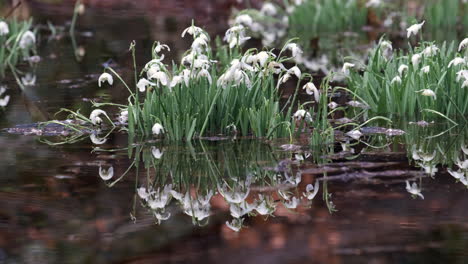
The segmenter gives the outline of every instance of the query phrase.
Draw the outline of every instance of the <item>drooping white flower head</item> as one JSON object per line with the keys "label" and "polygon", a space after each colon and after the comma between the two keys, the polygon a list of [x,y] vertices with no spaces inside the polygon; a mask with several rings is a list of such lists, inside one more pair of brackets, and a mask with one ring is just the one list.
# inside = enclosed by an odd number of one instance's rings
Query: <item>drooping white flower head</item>
{"label": "drooping white flower head", "polygon": [[291,209],[295,209],[299,205],[300,201],[301,200],[296,197],[292,197],[291,199],[283,202],[283,204],[286,208]]}
{"label": "drooping white flower head", "polygon": [[458,180],[462,178],[463,177],[465,177],[465,173],[464,172],[460,170],[456,171],[450,170],[452,169],[447,169],[448,173],[454,177],[454,178]]}
{"label": "drooping white flower head", "polygon": [[113,85],[113,78],[111,74],[105,72],[101,74],[98,80],[98,86],[101,87],[101,83],[107,82],[110,84],[108,85]]}
{"label": "drooping white flower head", "polygon": [[93,133],[90,135],[90,139],[92,143],[96,145],[100,145],[104,144],[107,140],[107,138],[106,137],[102,138],[98,137],[95,133]]}
{"label": "drooping white flower head", "polygon": [[184,38],[186,34],[192,35],[194,38],[198,36],[200,34],[204,33],[204,31],[203,29],[193,25],[187,28],[182,32],[181,37]]}
{"label": "drooping white flower head", "polygon": [[164,133],[164,129],[163,126],[159,123],[155,123],[152,128],[152,132],[154,135],[158,135],[162,133]]}
{"label": "drooping white flower head", "polygon": [[467,47],[468,47],[468,38],[466,38],[462,40],[459,45],[458,50],[460,53],[461,51],[461,50]]}
{"label": "drooping white flower head", "polygon": [[438,53],[439,49],[436,45],[433,44],[429,46],[424,49],[422,53],[427,57],[430,57],[436,55]]}
{"label": "drooping white flower head", "polygon": [[366,7],[369,8],[371,7],[374,8],[380,7],[382,4],[382,0],[370,0],[366,3]]}
{"label": "drooping white flower head", "polygon": [[461,64],[463,64],[467,61],[466,60],[465,58],[458,57],[454,58],[454,59],[450,61],[448,66],[449,68],[453,66],[457,66]]}
{"label": "drooping white flower head", "polygon": [[416,53],[418,54],[414,54],[411,58],[411,60],[413,67],[416,67],[414,68],[418,67],[420,61],[422,56],[420,55],[422,54]]}
{"label": "drooping white flower head", "polygon": [[99,174],[101,178],[105,181],[109,180],[113,177],[114,173],[114,168],[112,166],[107,169],[108,170],[104,169],[100,166],[99,169]]}
{"label": "drooping white flower head", "polygon": [[391,84],[395,84],[396,83],[401,84],[402,82],[402,78],[401,80],[400,76],[396,76],[391,80]]}
{"label": "drooping white flower head", "polygon": [[309,95],[313,95],[314,97],[315,102],[319,102],[320,98],[320,94],[318,90],[313,82],[309,82],[303,86],[303,89],[305,89],[307,94]]}
{"label": "drooping white flower head", "polygon": [[4,21],[0,21],[0,36],[8,35],[9,33],[9,28],[8,24]]}
{"label": "drooping white flower head", "polygon": [[294,74],[298,79],[300,79],[302,74],[300,69],[296,66],[293,67],[288,70],[289,75],[290,74]]}
{"label": "drooping white flower head", "polygon": [[227,221],[226,222],[226,226],[235,232],[239,232],[241,230],[243,223],[243,219],[239,218],[234,218],[231,222]]}
{"label": "drooping white flower head", "polygon": [[264,3],[260,11],[260,13],[266,16],[275,16],[277,13],[277,8],[272,3],[268,2]]}
{"label": "drooping white flower head", "polygon": [[[158,81],[159,82],[163,85],[165,86],[168,85],[169,81],[169,78],[167,74],[163,71],[157,71],[148,76],[149,79],[153,79]],[[149,74],[149,71],[148,72]]]}
{"label": "drooping white flower head", "polygon": [[350,69],[355,67],[355,64],[350,63],[346,62],[343,64],[342,71],[345,76],[349,76],[350,72]]}
{"label": "drooping white flower head", "polygon": [[92,124],[96,125],[102,123],[102,119],[99,116],[102,114],[107,116],[106,112],[102,110],[98,109],[96,109],[91,112],[89,120],[90,119],[92,123]]}
{"label": "drooping white flower head", "polygon": [[304,191],[303,196],[307,198],[309,200],[313,200],[317,194],[319,190],[319,182],[320,181],[316,180],[314,185],[310,184],[309,183],[306,187],[305,193]]}
{"label": "drooping white flower head", "polygon": [[29,48],[34,45],[35,45],[36,41],[36,37],[35,37],[34,33],[28,30],[22,34],[19,42],[19,46],[21,49],[25,49]]}
{"label": "drooping white flower head", "polygon": [[8,105],[10,98],[10,96],[8,95],[4,96],[6,97],[0,98],[0,107],[6,107]]}
{"label": "drooping white flower head", "polygon": [[425,22],[424,20],[422,23],[416,24],[413,25],[408,28],[407,29],[407,38],[410,38],[411,35],[417,35],[418,33],[421,29]]}
{"label": "drooping white flower head", "polygon": [[356,140],[359,140],[362,135],[364,135],[359,131],[361,130],[353,130],[348,132],[347,131],[346,135]]}
{"label": "drooping white flower head", "polygon": [[250,28],[252,27],[253,21],[252,17],[250,15],[246,14],[241,14],[235,18],[235,23],[237,24],[241,24]]}
{"label": "drooping white flower head", "polygon": [[21,76],[21,81],[24,86],[34,86],[36,82],[36,75],[35,75],[31,73],[26,73],[26,75],[22,77]]}
{"label": "drooping white flower head", "polygon": [[121,112],[118,119],[120,123],[124,124],[127,123],[128,119],[128,110],[125,110]]}
{"label": "drooping white flower head", "polygon": [[423,96],[432,97],[435,99],[436,99],[436,95],[434,91],[430,89],[424,89],[420,91]]}
{"label": "drooping white flower head", "polygon": [[141,199],[146,200],[149,198],[150,194],[145,187],[141,187],[137,189],[137,191],[138,195]]}
{"label": "drooping white flower head", "polygon": [[168,45],[164,44],[162,44],[158,41],[155,48],[153,52],[156,55],[160,54],[159,53],[165,49],[168,51],[170,51],[170,47]]}
{"label": "drooping white flower head", "polygon": [[301,109],[296,111],[293,116],[296,120],[303,120],[303,119],[307,122],[312,122],[312,118],[311,115],[308,111],[304,110]]}
{"label": "drooping white flower head", "polygon": [[421,72],[426,74],[430,72],[430,67],[428,64],[426,67],[425,65],[422,69],[421,67]]}
{"label": "drooping white flower head", "polygon": [[271,214],[275,211],[276,207],[276,206],[272,198],[268,196],[266,196],[259,194],[259,198],[256,202],[255,210],[261,215],[267,215]]}
{"label": "drooping white flower head", "polygon": [[197,78],[203,77],[207,78],[210,85],[212,84],[212,79],[211,75],[209,71],[205,69],[203,69],[197,74]]}
{"label": "drooping white flower head", "polygon": [[410,185],[409,181],[406,181],[406,188],[407,192],[408,192],[414,196],[418,196],[422,198],[420,199],[424,199],[424,197],[421,192],[421,190],[418,186],[416,182],[412,182],[414,183],[411,185]]}
{"label": "drooping white flower head", "polygon": [[330,109],[334,109],[338,107],[339,105],[335,102],[333,101],[329,103],[328,106]]}
{"label": "drooping white flower head", "polygon": [[138,88],[140,92],[144,92],[145,91],[147,86],[155,86],[156,84],[151,82],[144,78],[143,78],[139,80],[137,84],[137,88]]}
{"label": "drooping white flower head", "polygon": [[288,43],[284,48],[285,50],[288,49],[292,52],[292,57],[295,58],[299,56],[303,53],[302,49],[300,48],[298,44],[294,43]]}
{"label": "drooping white flower head", "polygon": [[163,153],[164,152],[160,151],[160,149],[153,146],[152,148],[151,146],[151,151],[154,158],[157,159],[161,159],[162,155],[163,157]]}
{"label": "drooping white flower head", "polygon": [[399,66],[398,71],[400,76],[402,76],[404,72],[408,70],[408,66],[403,64]]}

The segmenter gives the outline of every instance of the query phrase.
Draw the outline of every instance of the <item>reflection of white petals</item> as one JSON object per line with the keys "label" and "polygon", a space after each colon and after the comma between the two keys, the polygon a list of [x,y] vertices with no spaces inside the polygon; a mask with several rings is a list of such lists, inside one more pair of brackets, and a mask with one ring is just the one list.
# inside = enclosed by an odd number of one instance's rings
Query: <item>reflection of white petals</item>
{"label": "reflection of white petals", "polygon": [[359,140],[362,135],[364,135],[359,131],[361,130],[352,130],[354,131],[350,131],[346,133],[346,135],[356,140]]}
{"label": "reflection of white petals", "polygon": [[454,178],[459,180],[460,178],[461,180],[462,176],[463,178],[465,173],[464,172],[459,170],[460,171],[454,171],[450,169],[447,170],[449,174],[453,176]]}
{"label": "reflection of white petals", "polygon": [[463,161],[462,161],[459,159],[457,159],[456,165],[461,169],[466,169],[464,170],[468,169],[468,159]]}
{"label": "reflection of white petals", "polygon": [[410,185],[409,181],[406,181],[406,188],[407,192],[408,192],[414,196],[418,196],[422,198],[420,199],[424,199],[424,197],[421,192],[421,190],[418,186],[416,182],[412,182],[414,183],[411,185]]}
{"label": "reflection of white petals", "polygon": [[99,145],[104,144],[107,140],[107,138],[103,137],[105,138],[100,138],[95,134],[91,134],[90,136],[90,140],[91,140],[93,144]]}
{"label": "reflection of white petals", "polygon": [[23,85],[28,86],[34,86],[36,82],[36,76],[34,74],[28,73],[23,77],[21,77],[21,81]]}
{"label": "reflection of white petals", "polygon": [[226,226],[235,232],[239,232],[241,230],[243,222],[243,219],[238,218],[234,218],[231,222],[226,221]]}
{"label": "reflection of white petals", "polygon": [[319,190],[319,183],[316,179],[315,184],[316,185],[308,184],[306,187],[306,192],[303,193],[304,197],[305,197],[309,200],[310,200],[314,199],[317,194]]}
{"label": "reflection of white petals", "polygon": [[162,155],[163,157],[163,152],[160,151],[160,149],[153,146],[152,148],[151,146],[151,151],[154,158],[159,159],[161,159]]}
{"label": "reflection of white petals", "polygon": [[4,98],[0,98],[0,107],[4,107],[8,105],[10,98],[9,94],[8,96],[7,94]]}
{"label": "reflection of white petals", "polygon": [[292,199],[288,201],[284,201],[283,203],[286,208],[293,209],[297,208],[298,204],[299,206],[300,201],[297,197],[293,197]]}
{"label": "reflection of white petals", "polygon": [[99,169],[99,174],[102,179],[106,181],[111,179],[112,178],[114,174],[114,170],[112,166],[107,169],[108,170],[104,169],[100,166]]}

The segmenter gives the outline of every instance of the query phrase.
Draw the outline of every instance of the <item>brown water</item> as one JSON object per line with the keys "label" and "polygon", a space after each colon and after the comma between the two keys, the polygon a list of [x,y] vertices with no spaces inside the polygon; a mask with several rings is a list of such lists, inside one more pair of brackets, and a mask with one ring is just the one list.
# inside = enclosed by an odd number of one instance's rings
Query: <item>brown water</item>
{"label": "brown water", "polygon": [[[348,160],[353,154],[341,152],[341,147],[330,148],[298,142],[294,151],[285,151],[285,141],[228,140],[195,142],[191,145],[162,145],[157,143],[138,145],[134,148],[150,166],[148,177],[143,162],[138,162],[139,172],[134,168],[112,187],[108,186],[126,171],[133,161],[127,154],[127,135],[114,133],[97,150],[88,138],[73,144],[50,146],[40,140],[59,140],[53,137],[14,135],[2,131],[0,135],[0,143],[3,149],[0,160],[0,198],[0,263],[412,263],[466,263],[468,242],[467,211],[464,206],[468,199],[466,187],[456,181],[442,169],[433,179],[409,165],[405,146],[397,143],[388,148]],[[77,43],[87,51],[80,63],[76,61],[70,39],[65,35],[56,40],[43,40],[39,50],[42,60],[35,69],[22,69],[36,73],[37,83],[21,93],[14,82],[6,80],[12,100],[4,113],[0,113],[0,129],[46,120],[63,107],[89,112],[91,108],[89,100],[123,102],[126,98],[123,87],[97,88],[97,79],[104,63],[112,63],[117,70],[125,74],[131,73],[128,44],[136,39],[139,65],[145,61],[154,39],[171,45],[176,60],[189,44],[180,40],[180,32],[195,18],[212,33],[223,32],[227,10],[223,1],[187,6],[187,1],[164,7],[148,0],[136,5],[131,1],[121,1],[118,5],[95,1],[78,23]],[[209,203],[209,217],[197,223],[175,199],[164,205],[164,211],[172,215],[157,225],[157,219],[148,209],[148,204],[138,196],[136,187],[161,188],[170,184],[173,191],[184,194],[188,190],[192,207],[198,196],[214,191]],[[269,217],[261,215],[243,215],[244,227],[236,234],[224,224],[232,219],[228,202],[219,191],[225,182],[231,188],[250,190],[244,200],[251,205],[260,200],[259,193],[276,206]],[[50,20],[60,26],[70,18],[70,3],[48,4],[33,1],[23,12],[35,17],[38,23]],[[423,186],[424,199],[412,198],[405,188],[406,179],[411,179]],[[287,209],[278,191],[291,191],[291,195],[302,199],[296,209]],[[319,192],[311,202],[302,195],[308,184],[319,184]],[[98,175],[100,167],[114,167],[114,177],[106,182]],[[413,144],[419,142],[402,136],[395,139]],[[161,157],[150,152],[156,148],[162,153]],[[463,129],[455,135],[465,136]]]}

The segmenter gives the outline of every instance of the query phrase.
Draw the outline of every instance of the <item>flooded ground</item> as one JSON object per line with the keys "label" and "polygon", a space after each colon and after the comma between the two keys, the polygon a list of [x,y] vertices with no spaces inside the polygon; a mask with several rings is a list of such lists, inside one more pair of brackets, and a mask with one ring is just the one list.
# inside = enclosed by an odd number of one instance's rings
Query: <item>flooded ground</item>
{"label": "flooded ground", "polygon": [[[86,135],[74,144],[53,145],[64,138],[0,131],[0,143],[3,148],[0,160],[0,195],[2,199],[0,210],[0,263],[321,263],[467,263],[468,227],[465,220],[468,211],[463,210],[468,195],[466,187],[436,163],[453,167],[459,157],[466,157],[466,128],[460,125],[437,137],[451,127],[450,123],[438,121],[426,128],[407,122],[400,126],[407,134],[391,136],[375,127],[363,135],[365,143],[338,145],[309,145],[304,139],[288,145],[288,140],[262,140],[223,138],[168,145],[160,142],[136,142],[129,146],[128,135],[119,132],[90,138]],[[125,75],[131,74],[131,59],[128,49],[130,41],[136,40],[138,65],[143,65],[155,39],[171,45],[174,60],[178,60],[189,44],[180,38],[180,32],[194,19],[211,33],[224,33],[229,11],[226,1],[214,1],[207,5],[185,0],[166,7],[149,1],[135,5],[133,1],[91,1],[84,17],[79,21],[75,49],[66,32],[49,39],[43,38],[38,50],[41,60],[36,67],[20,69],[35,76],[36,82],[21,92],[12,78],[4,80],[12,101],[0,116],[0,129],[67,116],[54,114],[62,108],[79,109],[86,114],[90,112],[92,100],[102,102],[125,102],[125,87],[97,88],[97,81],[104,64],[109,64]],[[40,24],[49,21],[61,26],[71,19],[71,3],[46,4],[41,1],[31,1],[21,9],[24,16],[33,16]],[[413,196],[408,192],[407,183],[418,184]],[[419,167],[428,167],[429,174]],[[77,62],[76,47],[80,50]]]}

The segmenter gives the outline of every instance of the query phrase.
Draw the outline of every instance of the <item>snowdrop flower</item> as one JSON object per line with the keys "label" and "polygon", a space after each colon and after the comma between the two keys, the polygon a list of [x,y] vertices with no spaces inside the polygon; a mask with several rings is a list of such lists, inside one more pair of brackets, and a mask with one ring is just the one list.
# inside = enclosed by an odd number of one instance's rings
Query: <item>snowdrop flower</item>
{"label": "snowdrop flower", "polygon": [[286,172],[285,175],[286,180],[282,183],[286,184],[290,184],[294,186],[298,186],[302,179],[302,174],[299,172],[298,171],[295,175],[295,177],[289,176]]}
{"label": "snowdrop flower", "polygon": [[212,79],[209,71],[205,69],[203,69],[198,73],[197,78],[204,77],[206,77],[207,78],[210,85],[212,84]]}
{"label": "snowdrop flower", "polygon": [[3,95],[6,91],[6,87],[4,86],[0,86],[0,96]]}
{"label": "snowdrop flower", "polygon": [[166,212],[165,213],[163,209],[162,212],[157,211],[159,210],[155,210],[154,209],[153,214],[157,220],[157,223],[160,224],[162,220],[163,221],[168,220],[170,218],[171,214],[172,213]]}
{"label": "snowdrop flower", "polygon": [[438,171],[438,170],[435,164],[417,164],[420,166],[424,169],[425,173],[431,176],[432,178]]}
{"label": "snowdrop flower", "polygon": [[416,68],[418,66],[421,59],[421,54],[415,54],[411,57],[411,61],[414,67]]}
{"label": "snowdrop flower", "polygon": [[160,209],[165,208],[168,203],[169,203],[171,198],[170,191],[172,189],[172,185],[165,185],[162,191],[159,189],[153,193],[152,194],[147,200],[148,204],[151,209]]}
{"label": "snowdrop flower", "polygon": [[188,34],[194,36],[194,37],[202,33],[204,33],[204,30],[200,28],[193,25],[187,28],[182,32],[181,37],[184,38],[186,34]]}
{"label": "snowdrop flower", "polygon": [[366,3],[366,7],[368,8],[372,7],[374,8],[378,7],[382,4],[382,0],[370,0]]}
{"label": "snowdrop flower", "polygon": [[359,140],[362,135],[364,135],[359,131],[361,130],[353,130],[348,132],[347,131],[346,135],[356,140]]}
{"label": "snowdrop flower", "polygon": [[435,45],[431,45],[427,47],[423,50],[422,54],[423,53],[426,57],[428,57],[436,55],[439,50],[439,48]]}
{"label": "snowdrop flower", "polygon": [[224,184],[222,189],[219,185],[218,188],[218,192],[225,198],[228,203],[240,203],[244,201],[248,196],[250,192],[250,189],[248,185],[244,188],[241,187],[243,186],[236,186],[238,187],[230,191],[227,185],[228,184]]}
{"label": "snowdrop flower", "polygon": [[137,189],[137,193],[140,198],[144,200],[147,200],[149,198],[150,194],[145,187],[141,187]]}
{"label": "snowdrop flower", "polygon": [[74,11],[76,11],[78,15],[83,15],[85,12],[85,5],[82,3],[80,3],[76,8],[76,10]]}
{"label": "snowdrop flower", "polygon": [[450,169],[447,169],[448,173],[454,177],[455,179],[459,180],[463,177],[464,177],[465,172],[464,174],[464,172],[459,170],[460,171],[454,171]]}
{"label": "snowdrop flower", "polygon": [[90,116],[89,120],[90,119],[93,125],[96,125],[102,123],[102,119],[99,116],[102,114],[106,116],[107,116],[106,112],[102,110],[98,109],[96,109],[91,112]]}
{"label": "snowdrop flower", "polygon": [[424,89],[420,91],[423,96],[432,97],[434,98],[432,99],[436,99],[436,95],[434,91],[430,89]]}
{"label": "snowdrop flower", "polygon": [[414,147],[413,146],[412,154],[412,158],[415,160],[420,160],[424,162],[428,162],[432,161],[435,157],[436,155],[436,151],[435,151],[432,153],[426,153],[420,150],[418,150]]}
{"label": "snowdrop flower", "polygon": [[234,218],[231,222],[227,221],[226,222],[226,226],[235,232],[239,232],[241,230],[243,222],[243,219],[239,218]]}
{"label": "snowdrop flower", "polygon": [[267,2],[268,3],[264,3],[260,11],[260,13],[266,16],[275,16],[277,14],[277,10],[275,6],[271,3]]}
{"label": "snowdrop flower", "polygon": [[98,86],[101,87],[101,83],[106,82],[108,82],[110,86],[111,85],[113,84],[113,78],[111,74],[105,72],[101,74],[98,80]]}
{"label": "snowdrop flower", "polygon": [[312,122],[312,118],[310,113],[304,110],[297,110],[294,114],[293,116],[295,119],[301,121],[299,120],[305,119],[305,121],[310,122]]}
{"label": "snowdrop flower", "polygon": [[468,87],[468,79],[466,80],[462,83],[461,89],[462,88]]}
{"label": "snowdrop flower", "polygon": [[154,52],[155,55],[159,54],[162,50],[167,49],[165,50],[170,51],[170,47],[168,45],[164,44],[162,44],[158,41],[156,46],[153,52]]}
{"label": "snowdrop flower", "polygon": [[355,100],[350,100],[352,101],[348,101],[346,104],[352,107],[360,108],[365,109],[370,109],[368,108],[370,107],[365,104]]}
{"label": "snowdrop flower", "polygon": [[468,146],[466,145],[462,145],[461,148],[464,154],[467,155],[468,155]]}
{"label": "snowdrop flower", "polygon": [[8,105],[10,98],[9,94],[8,96],[7,94],[4,98],[0,98],[0,107],[6,107]]}
{"label": "snowdrop flower", "polygon": [[464,170],[468,169],[468,159],[463,161],[462,161],[459,159],[458,158],[456,164],[460,169],[464,169]]}
{"label": "snowdrop flower", "polygon": [[99,174],[101,178],[105,181],[109,180],[113,177],[114,173],[114,170],[112,166],[107,169],[108,170],[104,169],[100,166],[99,169]]}
{"label": "snowdrop flower", "polygon": [[422,198],[420,199],[424,199],[424,197],[421,193],[421,189],[418,187],[417,183],[413,182],[413,183],[414,184],[410,185],[409,181],[406,181],[406,188],[407,192],[408,192],[414,196],[418,196]]}
{"label": "snowdrop flower", "polygon": [[245,215],[251,212],[255,207],[254,207],[250,205],[246,202],[245,201],[240,204],[235,204],[231,203],[230,206],[230,214],[235,218],[240,218]]}
{"label": "snowdrop flower", "polygon": [[334,109],[338,107],[338,104],[335,102],[333,101],[329,103],[328,106],[330,109]]}
{"label": "snowdrop flower", "polygon": [[296,66],[293,67],[288,70],[289,75],[290,74],[294,74],[299,80],[301,78],[301,74],[302,74],[300,69]]}
{"label": "snowdrop flower", "polygon": [[19,46],[21,49],[25,49],[30,47],[34,45],[36,41],[36,37],[35,37],[34,33],[28,30],[21,35],[21,38],[19,42]]}
{"label": "snowdrop flower", "polygon": [[307,94],[310,95],[314,95],[314,98],[315,102],[319,102],[320,98],[320,94],[318,90],[314,84],[313,82],[309,82],[303,86],[303,89],[305,89]]}
{"label": "snowdrop flower", "polygon": [[453,64],[453,66],[457,66],[461,64],[464,64],[465,62],[465,58],[458,57],[454,58],[454,59],[450,61],[448,67],[450,68]]}
{"label": "snowdrop flower", "polygon": [[151,79],[155,79],[163,85],[165,86],[169,83],[169,79],[166,73],[162,71],[156,71],[158,72],[154,72],[151,76],[148,76],[150,80]]}
{"label": "snowdrop flower", "polygon": [[460,42],[458,49],[459,52],[463,49],[467,47],[468,47],[468,38],[466,38]]}
{"label": "snowdrop flower", "polygon": [[426,74],[429,73],[430,69],[430,66],[428,65],[426,66],[424,66],[421,70],[421,72]]}
{"label": "snowdrop flower", "polygon": [[96,145],[100,145],[104,144],[107,140],[107,138],[99,138],[96,134],[92,133],[90,136],[90,139],[92,143]]}
{"label": "snowdrop flower", "polygon": [[253,20],[251,16],[247,14],[243,14],[238,16],[235,18],[235,23],[240,24],[242,24],[246,26],[251,27],[253,23]]}
{"label": "snowdrop flower", "polygon": [[124,124],[127,123],[128,119],[128,110],[125,110],[121,112],[118,119],[120,123]]}
{"label": "snowdrop flower", "polygon": [[294,197],[290,200],[286,200],[288,201],[283,202],[284,206],[289,209],[293,209],[297,208],[298,204],[299,206],[300,201],[301,200],[296,197]]}
{"label": "snowdrop flower", "polygon": [[417,35],[418,33],[421,29],[425,22],[424,20],[423,22],[419,24],[415,24],[411,26],[408,28],[407,29],[407,38],[410,38],[411,35]]}
{"label": "snowdrop flower", "polygon": [[7,35],[9,34],[9,29],[8,24],[4,21],[0,21],[0,36]]}
{"label": "snowdrop flower", "polygon": [[137,88],[138,88],[140,92],[145,92],[147,86],[155,86],[156,84],[151,82],[144,78],[143,78],[139,80],[137,84]]}
{"label": "snowdrop flower", "polygon": [[402,78],[401,80],[400,76],[397,76],[393,78],[391,82],[391,84],[397,83],[400,84],[402,83]]}
{"label": "snowdrop flower", "polygon": [[406,71],[408,70],[408,66],[403,64],[404,65],[400,65],[398,69],[399,75],[402,76],[405,70]]}
{"label": "snowdrop flower", "polygon": [[256,57],[261,67],[264,67],[267,61],[270,57],[276,58],[276,55],[275,55],[270,52],[262,51],[256,55]]}
{"label": "snowdrop flower", "polygon": [[275,205],[273,201],[270,197],[264,196],[260,194],[259,196],[259,200],[256,201],[256,205],[255,210],[261,215],[267,215],[272,214],[275,210]]}
{"label": "snowdrop flower", "polygon": [[291,50],[292,54],[293,59],[294,58],[302,54],[303,52],[299,46],[295,43],[289,43],[284,47],[285,51],[287,49]]}
{"label": "snowdrop flower", "polygon": [[355,67],[355,64],[350,63],[346,62],[343,64],[342,71],[345,76],[349,76],[350,72],[350,70],[348,70]]}
{"label": "snowdrop flower", "polygon": [[203,49],[208,47],[208,41],[206,35],[203,35],[203,34],[196,38],[195,38],[191,46],[195,51],[202,51]]}
{"label": "snowdrop flower", "polygon": [[[173,77],[170,83],[170,88],[172,88],[181,83],[184,81],[184,76],[178,75],[177,75]],[[188,81],[187,79],[187,83],[188,85]]]}
{"label": "snowdrop flower", "polygon": [[157,159],[161,159],[162,155],[163,157],[163,152],[160,151],[160,149],[153,146],[152,148],[151,146],[151,151],[154,158]]}
{"label": "snowdrop flower", "polygon": [[164,133],[164,129],[162,125],[159,123],[155,123],[152,128],[152,131],[153,135],[158,135],[162,133]]}
{"label": "snowdrop flower", "polygon": [[28,73],[23,77],[21,77],[21,83],[22,81],[23,85],[28,86],[34,86],[36,82],[36,76],[34,74]]}
{"label": "snowdrop flower", "polygon": [[319,190],[319,182],[320,181],[316,180],[314,185],[310,184],[309,183],[306,187],[306,191],[303,194],[303,196],[307,198],[309,200],[313,200],[317,194]]}
{"label": "snowdrop flower", "polygon": [[456,80],[457,82],[461,81],[462,77],[464,80],[468,80],[468,70],[462,70],[456,73],[457,75]]}

